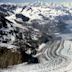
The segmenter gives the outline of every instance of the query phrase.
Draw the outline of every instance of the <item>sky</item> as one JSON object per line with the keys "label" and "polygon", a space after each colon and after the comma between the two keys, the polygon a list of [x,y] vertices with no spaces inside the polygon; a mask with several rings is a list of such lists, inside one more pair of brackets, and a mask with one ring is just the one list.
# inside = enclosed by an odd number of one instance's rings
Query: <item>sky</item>
{"label": "sky", "polygon": [[[0,2],[5,2],[3,3],[7,2],[16,3],[17,1],[17,3],[30,2],[34,2],[38,0],[0,0]],[[39,1],[48,2],[56,2],[54,3],[59,2],[72,2],[72,0],[41,0]]]}

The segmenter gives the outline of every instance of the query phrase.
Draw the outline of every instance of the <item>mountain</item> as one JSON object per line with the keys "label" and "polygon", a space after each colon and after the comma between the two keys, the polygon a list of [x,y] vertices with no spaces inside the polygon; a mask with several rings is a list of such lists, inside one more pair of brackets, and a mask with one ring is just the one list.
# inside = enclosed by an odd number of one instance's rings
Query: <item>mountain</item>
{"label": "mountain", "polygon": [[[0,46],[1,56],[4,57],[1,55],[5,54],[6,51],[8,56],[9,55],[13,55],[14,58],[13,52],[14,54],[15,52],[18,58],[18,54],[19,56],[21,59],[22,60],[18,59],[21,61],[17,62],[18,61],[14,62],[17,63],[21,62],[19,63],[23,62],[34,63],[38,62],[36,57],[31,56],[35,54],[36,54],[36,50],[40,43],[41,44],[43,41],[45,43],[49,41],[49,39],[50,41],[52,37],[49,35],[45,33],[41,32],[38,30],[32,27],[27,26],[23,26],[23,25],[18,23],[18,25],[16,20],[13,20],[17,23],[12,22],[9,20],[4,17],[6,16],[0,15]],[[29,18],[21,14],[16,14],[16,19],[19,18],[20,19],[21,17],[23,21],[21,22],[26,22],[30,19]],[[0,63],[0,67],[6,67],[9,65],[3,64],[5,65],[1,64]],[[7,64],[12,65],[15,63],[13,62]],[[10,52],[12,53],[8,54],[9,52],[7,51],[12,51]],[[28,52],[30,49],[30,53]],[[23,57],[24,55],[25,57],[26,58]],[[4,61],[2,60],[0,60],[0,61]],[[30,59],[29,57],[30,55]],[[8,61],[7,59],[6,61]]]}
{"label": "mountain", "polygon": [[14,14],[14,10],[18,7],[16,5],[6,4],[2,4],[4,3],[0,4],[0,14],[3,14],[5,16],[10,16],[8,15]]}
{"label": "mountain", "polygon": [[[11,66],[12,69],[1,69],[1,72],[6,72],[4,71],[10,72],[14,71],[12,72],[20,71],[20,70],[24,72],[46,72],[44,71],[49,72],[70,72],[72,71],[71,67],[72,69],[72,52],[71,54],[72,45],[71,47],[72,41],[72,6],[66,6],[62,4],[61,5],[50,3],[52,4],[44,3],[45,4],[40,3],[36,4],[35,3],[33,4],[20,5],[10,4],[0,4],[0,56],[1,54],[0,63],[1,61],[0,66],[1,68],[5,68]],[[10,58],[10,62],[9,60],[8,58]],[[17,64],[19,65],[14,65]],[[5,61],[4,59],[5,57]]]}

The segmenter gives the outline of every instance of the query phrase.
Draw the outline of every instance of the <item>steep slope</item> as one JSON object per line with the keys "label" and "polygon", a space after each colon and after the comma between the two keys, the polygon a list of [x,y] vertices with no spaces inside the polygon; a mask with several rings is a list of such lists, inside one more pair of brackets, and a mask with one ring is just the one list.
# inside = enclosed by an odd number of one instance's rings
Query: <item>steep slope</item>
{"label": "steep slope", "polygon": [[[8,16],[5,18],[15,23],[21,24],[25,26],[30,26],[39,30],[42,32],[48,33],[51,34],[55,34],[57,36],[64,38],[64,34],[66,37],[65,36],[65,40],[66,38],[69,39],[68,36],[71,38],[72,37],[68,34],[71,34],[72,30],[71,32],[71,27],[70,27],[72,23],[70,22],[71,23],[67,23],[72,20],[72,11],[71,7],[67,6],[52,4],[50,4],[46,5],[48,4],[43,5],[39,4],[40,5],[29,5],[31,6],[27,5],[21,6],[22,7],[17,7],[17,8],[14,12],[16,13],[10,16]],[[23,21],[23,16],[28,17],[25,19],[29,18],[29,20],[25,21],[27,22]],[[20,19],[19,17],[18,19],[17,15],[21,15]]]}
{"label": "steep slope", "polygon": [[12,4],[13,5],[9,4],[5,4],[3,3],[1,4],[0,5],[0,13],[4,15],[4,16],[8,16],[12,14],[14,14],[14,10],[18,7],[16,5]]}
{"label": "steep slope", "polygon": [[[2,14],[0,17],[0,49],[2,54],[4,54],[4,52],[9,50],[10,51],[13,53],[11,54],[10,54],[12,57],[12,54],[15,53],[16,51],[17,55],[21,56],[21,58],[20,56],[21,60],[19,59],[20,61],[18,63],[21,61],[21,62],[33,63],[37,62],[35,63],[38,63],[37,58],[32,56],[33,55],[35,55],[37,51],[35,50],[38,48],[39,44],[49,42],[47,41],[51,40],[52,37],[49,35],[45,33],[41,32],[38,30],[34,28],[28,26],[24,26],[24,25],[17,23],[19,24],[10,21],[6,19]],[[11,62],[9,61],[7,59],[8,56],[6,57],[5,57],[8,62],[8,64],[7,65],[2,66],[0,63],[0,67],[7,67],[8,65],[9,64],[10,65],[13,65],[14,64],[14,62],[12,62],[13,64],[10,64],[9,63]],[[26,21],[30,19],[26,17],[24,16],[23,15],[23,19],[24,23]],[[19,15],[19,19],[22,15],[20,14],[16,14],[18,15],[17,18]],[[5,65],[6,63],[5,62],[7,61],[4,61]],[[4,50],[5,47],[7,49]],[[8,55],[9,55],[8,53],[9,53],[8,51],[7,56]],[[27,20],[25,19],[27,18]],[[1,59],[0,61],[2,61]],[[3,48],[3,51],[2,49]]]}
{"label": "steep slope", "polygon": [[[0,15],[0,47],[4,47],[8,48],[13,52],[17,51],[19,53],[22,55],[22,60],[23,64],[16,65],[12,66],[11,67],[10,65],[11,69],[10,68],[2,70],[0,70],[0,71],[5,72],[24,72],[72,72],[72,45],[71,47],[72,43],[72,7],[66,6],[64,5],[48,4],[49,5],[45,4],[44,5],[38,4],[29,4],[27,5],[14,7],[12,6],[13,9],[11,9],[13,13],[9,15],[5,16]],[[6,9],[8,12],[10,10],[9,5]],[[6,5],[1,5],[4,10]],[[7,9],[8,7],[9,9],[8,11]],[[14,51],[11,50],[15,49],[14,50]]]}

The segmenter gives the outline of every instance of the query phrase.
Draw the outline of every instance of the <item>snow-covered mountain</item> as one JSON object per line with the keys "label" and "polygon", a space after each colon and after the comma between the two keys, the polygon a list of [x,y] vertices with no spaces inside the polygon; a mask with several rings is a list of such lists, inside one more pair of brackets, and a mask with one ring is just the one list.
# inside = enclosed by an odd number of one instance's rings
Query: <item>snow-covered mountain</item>
{"label": "snow-covered mountain", "polygon": [[[16,23],[20,23],[26,26],[27,25],[32,26],[32,27],[37,29],[43,32],[45,32],[50,34],[57,33],[55,34],[62,33],[64,34],[65,32],[68,33],[72,31],[69,29],[72,29],[67,27],[72,25],[67,23],[70,21],[71,24],[72,16],[72,11],[71,7],[67,7],[66,5],[66,7],[62,5],[50,4],[49,6],[49,3],[47,7],[47,5],[35,5],[37,6],[33,5],[29,5],[31,6],[25,5],[21,7],[17,7],[17,9],[13,12],[16,13],[10,16],[7,16],[6,18],[11,21]],[[22,16],[25,16],[30,19],[29,20],[28,22],[24,22],[23,19],[24,17]]]}
{"label": "snow-covered mountain", "polygon": [[[72,65],[72,52],[71,54],[72,45],[71,47],[72,41],[72,6],[70,5],[65,5],[61,4],[61,5],[50,3],[52,4],[44,3],[45,4],[40,3],[38,4],[29,4],[25,5],[5,4],[0,4],[0,46],[1,48],[5,47],[9,49],[13,52],[13,49],[20,52],[20,51],[23,52],[23,55],[28,57],[24,57],[27,61],[23,61],[29,63],[39,63],[37,64],[31,65],[23,64],[12,67],[12,69],[5,70],[1,70],[1,71],[14,72],[21,70],[23,71],[21,72],[70,72],[72,71],[71,67],[72,69],[71,63]],[[29,59],[28,61],[27,58]],[[31,57],[31,61],[30,59]],[[23,69],[24,67],[24,71]],[[28,69],[29,67],[29,71]]]}
{"label": "snow-covered mountain", "polygon": [[7,4],[1,3],[0,6],[0,13],[4,15],[4,16],[8,16],[12,14],[14,14],[14,10],[18,7],[15,5]]}

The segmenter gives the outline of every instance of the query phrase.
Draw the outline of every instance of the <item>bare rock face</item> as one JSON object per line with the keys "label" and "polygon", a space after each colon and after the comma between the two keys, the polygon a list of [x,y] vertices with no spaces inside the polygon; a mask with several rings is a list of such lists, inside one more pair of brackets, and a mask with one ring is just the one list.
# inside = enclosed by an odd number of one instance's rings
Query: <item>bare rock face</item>
{"label": "bare rock face", "polygon": [[24,51],[20,49],[16,51],[14,51],[11,49],[9,49],[5,47],[0,47],[0,68],[6,68],[13,65],[20,64],[20,63],[27,62],[27,64],[31,64],[38,63],[38,59],[34,57],[30,54],[28,54]]}
{"label": "bare rock face", "polygon": [[5,18],[5,16],[9,16],[13,14],[14,14],[14,13],[13,9],[14,10],[18,7],[16,5],[4,4],[0,4],[0,14],[4,15]]}
{"label": "bare rock face", "polygon": [[24,22],[29,21],[29,18],[21,14],[16,14],[16,18],[19,18],[23,20]]}
{"label": "bare rock face", "polygon": [[15,28],[16,27],[14,27],[12,22],[8,20],[2,15],[0,15],[0,42],[7,43],[11,41],[13,37],[14,38],[15,38],[14,36],[15,32],[14,34]]}
{"label": "bare rock face", "polygon": [[21,56],[19,52],[12,52],[11,50],[4,47],[0,47],[0,68],[7,68],[9,66],[21,63],[22,61],[21,60]]}

